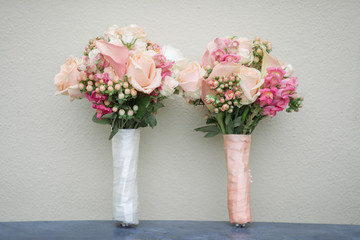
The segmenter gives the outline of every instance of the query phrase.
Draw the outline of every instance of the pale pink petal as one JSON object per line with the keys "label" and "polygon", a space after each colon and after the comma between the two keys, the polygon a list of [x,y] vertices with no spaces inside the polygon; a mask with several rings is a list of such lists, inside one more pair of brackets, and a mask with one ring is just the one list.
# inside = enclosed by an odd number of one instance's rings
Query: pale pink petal
{"label": "pale pink petal", "polygon": [[115,72],[121,79],[124,77],[126,68],[126,64],[129,54],[127,47],[114,45],[107,42],[103,40],[98,40],[100,41],[96,41],[96,47],[113,68]]}

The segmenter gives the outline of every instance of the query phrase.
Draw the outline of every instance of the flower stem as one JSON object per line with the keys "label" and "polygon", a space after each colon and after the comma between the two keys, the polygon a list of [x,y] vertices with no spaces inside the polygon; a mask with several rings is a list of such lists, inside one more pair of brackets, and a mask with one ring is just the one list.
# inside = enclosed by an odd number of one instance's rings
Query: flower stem
{"label": "flower stem", "polygon": [[249,132],[250,128],[254,121],[254,118],[258,115],[261,110],[262,109],[258,106],[256,106],[251,115],[247,118],[246,125],[244,127],[243,134],[249,134]]}
{"label": "flower stem", "polygon": [[225,134],[226,132],[226,131],[223,120],[223,114],[221,113],[219,113],[215,115],[215,117],[220,127],[222,134]]}

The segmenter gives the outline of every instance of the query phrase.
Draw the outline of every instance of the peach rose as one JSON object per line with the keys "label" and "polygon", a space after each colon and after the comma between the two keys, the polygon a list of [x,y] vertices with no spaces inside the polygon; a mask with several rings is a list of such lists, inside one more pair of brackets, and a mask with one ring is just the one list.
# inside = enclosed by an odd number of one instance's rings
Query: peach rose
{"label": "peach rose", "polygon": [[205,103],[206,95],[215,95],[216,93],[215,91],[211,90],[207,82],[217,76],[227,76],[234,73],[239,75],[241,79],[240,82],[240,87],[243,92],[241,98],[241,104],[247,105],[253,102],[257,99],[260,94],[259,88],[263,85],[264,81],[261,77],[261,72],[254,68],[245,67],[238,63],[224,62],[216,65],[208,78],[204,82],[202,85],[202,98]]}
{"label": "peach rose", "polygon": [[80,73],[77,68],[78,66],[78,60],[72,56],[70,56],[61,67],[60,73],[59,73],[55,76],[54,83],[56,87],[57,91],[56,95],[61,94],[65,95],[69,95],[72,100],[76,98],[81,98],[84,96],[83,95],[78,87],[78,84],[80,80]]}
{"label": "peach rose", "polygon": [[209,81],[218,76],[226,76],[235,73],[239,74],[240,72],[240,66],[242,66],[238,63],[227,62],[224,62],[217,64],[213,69],[211,73],[207,79],[203,79],[202,88],[202,98],[203,102],[207,102],[205,100],[207,95],[217,95],[216,91],[210,89],[208,82]]}
{"label": "peach rose", "polygon": [[161,85],[161,68],[156,68],[155,63],[150,54],[139,52],[134,55],[129,57],[127,64],[126,74],[129,78],[130,84],[137,90],[145,93],[150,94],[153,90]]}
{"label": "peach rose", "polygon": [[205,71],[200,65],[198,62],[191,62],[178,74],[178,78],[177,79],[181,88],[182,88],[185,93],[185,96],[190,98],[193,100],[200,98],[200,94],[201,80],[205,73]]}
{"label": "peach rose", "polygon": [[242,96],[241,97],[241,104],[246,105],[253,103],[259,96],[260,94],[259,88],[263,85],[265,79],[261,78],[261,73],[257,69],[248,67],[241,66],[239,75],[241,78],[240,82],[240,86],[243,92]]}

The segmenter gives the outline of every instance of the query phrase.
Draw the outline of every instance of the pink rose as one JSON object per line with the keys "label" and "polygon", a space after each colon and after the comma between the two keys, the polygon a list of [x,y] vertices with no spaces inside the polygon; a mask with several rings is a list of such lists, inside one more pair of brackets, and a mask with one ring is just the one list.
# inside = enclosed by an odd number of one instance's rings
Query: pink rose
{"label": "pink rose", "polygon": [[151,55],[141,52],[139,52],[129,58],[127,65],[126,75],[129,77],[129,81],[134,88],[139,91],[149,94],[156,88],[160,86],[162,78],[161,75],[161,69],[156,67],[155,63]]}
{"label": "pink rose", "polygon": [[61,67],[60,73],[59,73],[55,76],[54,83],[56,87],[57,91],[56,95],[57,94],[69,95],[72,101],[75,98],[81,98],[84,96],[83,95],[78,87],[78,84],[80,80],[80,73],[77,68],[78,64],[77,59],[72,56],[70,56]]}
{"label": "pink rose", "polygon": [[243,92],[241,98],[241,104],[246,105],[253,103],[259,96],[260,94],[260,88],[263,84],[265,80],[261,78],[261,72],[257,70],[258,69],[241,66],[239,75],[241,79],[240,84],[240,86]]}

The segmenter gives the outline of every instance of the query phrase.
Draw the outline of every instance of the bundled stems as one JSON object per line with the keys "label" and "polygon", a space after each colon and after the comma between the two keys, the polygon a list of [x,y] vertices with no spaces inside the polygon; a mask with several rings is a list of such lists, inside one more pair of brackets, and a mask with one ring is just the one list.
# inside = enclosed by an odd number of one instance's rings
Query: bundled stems
{"label": "bundled stems", "polygon": [[[259,114],[261,112],[261,108],[259,106],[255,106],[255,107],[250,116],[248,116],[246,123],[244,127],[243,134],[251,134],[252,130],[253,130],[260,119],[256,119],[256,118]],[[260,117],[261,119],[261,116]]]}

